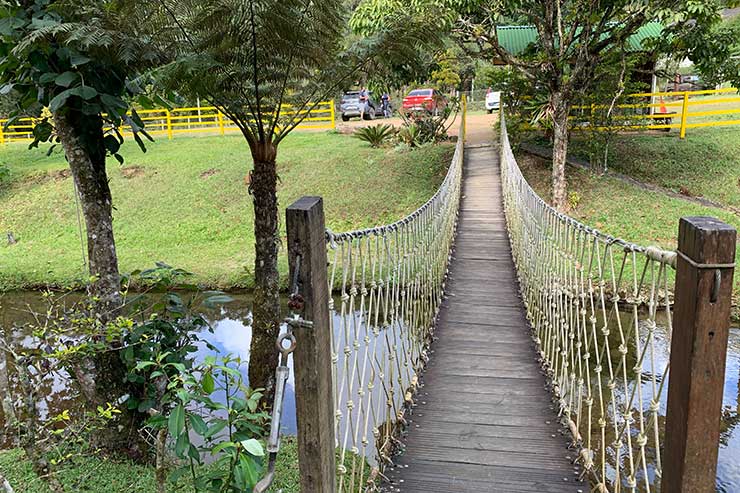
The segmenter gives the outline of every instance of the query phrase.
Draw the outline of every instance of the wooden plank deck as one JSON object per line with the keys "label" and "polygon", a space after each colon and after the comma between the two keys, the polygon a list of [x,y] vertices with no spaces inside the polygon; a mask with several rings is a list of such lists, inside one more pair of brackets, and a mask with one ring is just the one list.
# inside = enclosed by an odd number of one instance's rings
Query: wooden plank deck
{"label": "wooden plank deck", "polygon": [[418,404],[412,416],[404,454],[397,458],[396,467],[387,470],[389,481],[386,491],[410,493],[525,492],[552,493],[588,491],[588,485],[577,481],[577,470],[567,458],[575,453],[566,449],[566,440],[560,432],[551,397],[537,361],[520,297],[506,230],[502,201],[497,149],[491,146],[467,148],[460,219],[448,283],[429,366],[424,376]]}

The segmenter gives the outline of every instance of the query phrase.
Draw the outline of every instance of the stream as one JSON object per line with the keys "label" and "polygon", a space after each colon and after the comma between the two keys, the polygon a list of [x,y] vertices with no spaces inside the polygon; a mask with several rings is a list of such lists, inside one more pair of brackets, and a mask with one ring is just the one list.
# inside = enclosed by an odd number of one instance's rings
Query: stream
{"label": "stream", "polygon": [[[740,329],[732,329],[730,335],[725,381],[723,419],[720,441],[717,487],[717,491],[723,493],[740,493],[740,384]],[[220,355],[232,354],[248,361],[251,336],[251,313],[252,297],[248,294],[230,294],[234,301],[213,309],[202,307],[200,311],[213,328],[213,334],[202,334],[216,349]],[[39,292],[13,292],[0,295],[0,327],[8,328],[31,320],[31,312],[45,312],[46,306]],[[61,381],[52,377],[47,380],[39,393],[45,397],[38,403],[42,416],[53,415],[60,412],[68,406],[73,396]],[[285,434],[296,434],[295,398],[293,376],[291,372],[286,391],[282,429]],[[655,333],[658,364],[663,365],[668,359],[670,342],[666,329],[659,326]],[[31,335],[17,331],[10,334],[11,342],[22,345],[25,340],[30,340]],[[202,344],[195,356],[199,361],[214,353]],[[665,402],[661,402],[661,413],[665,412]],[[3,417],[0,411],[0,428],[3,424]],[[338,371],[344,366],[339,364]],[[80,295],[72,294],[71,298]]]}

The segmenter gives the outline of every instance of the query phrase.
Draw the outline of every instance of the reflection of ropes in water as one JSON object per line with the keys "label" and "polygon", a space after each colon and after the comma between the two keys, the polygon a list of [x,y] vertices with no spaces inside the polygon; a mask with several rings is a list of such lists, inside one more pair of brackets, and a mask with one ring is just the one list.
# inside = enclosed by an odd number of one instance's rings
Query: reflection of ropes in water
{"label": "reflection of ropes in water", "polygon": [[405,416],[419,385],[419,374],[426,364],[428,347],[432,339],[435,320],[442,300],[443,288],[458,213],[462,174],[463,138],[462,130],[451,165],[443,182],[434,196],[417,210],[393,224],[337,234],[327,230],[327,246],[330,263],[329,288],[339,293],[338,306],[330,299],[330,309],[339,313],[332,321],[332,351],[335,415],[335,434],[340,455],[337,468],[340,492],[358,492],[372,489],[400,445],[398,434],[406,423]]}
{"label": "reflection of ropes in water", "polygon": [[[601,233],[552,208],[537,195],[524,178],[514,158],[502,115],[501,124],[501,173],[509,236],[528,318],[563,419],[579,451],[578,460],[592,481],[595,492],[656,491],[662,471],[660,449],[663,422],[659,421],[661,400],[666,390],[667,361],[657,362],[655,345],[656,313],[661,307],[665,312],[669,338],[672,326],[668,268],[675,268],[676,254],[653,247],[644,247]],[[620,316],[620,308],[628,312],[625,322]]]}

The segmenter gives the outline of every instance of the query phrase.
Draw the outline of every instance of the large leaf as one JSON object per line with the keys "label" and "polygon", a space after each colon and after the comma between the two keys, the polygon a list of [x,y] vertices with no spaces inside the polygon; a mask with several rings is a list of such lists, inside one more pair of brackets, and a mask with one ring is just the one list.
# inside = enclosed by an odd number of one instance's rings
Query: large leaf
{"label": "large leaf", "polygon": [[185,427],[185,409],[181,403],[172,410],[168,420],[168,426],[169,432],[172,437],[178,437],[184,431]]}
{"label": "large leaf", "polygon": [[209,395],[214,392],[215,388],[215,383],[211,372],[206,372],[203,376],[201,382],[202,387],[204,392]]}
{"label": "large leaf", "polygon": [[72,89],[74,95],[78,96],[85,100],[89,100],[95,98],[98,94],[97,90],[89,86],[80,86]]}
{"label": "large leaf", "polygon": [[190,423],[194,431],[199,435],[204,436],[208,431],[208,427],[202,417],[196,414],[190,414]]}
{"label": "large leaf", "polygon": [[262,457],[266,454],[262,445],[258,440],[254,439],[249,439],[241,442],[244,449],[252,455],[258,457]]}
{"label": "large leaf", "polygon": [[67,88],[71,86],[71,85],[79,79],[79,75],[74,72],[67,71],[57,76],[54,80],[55,84]]}

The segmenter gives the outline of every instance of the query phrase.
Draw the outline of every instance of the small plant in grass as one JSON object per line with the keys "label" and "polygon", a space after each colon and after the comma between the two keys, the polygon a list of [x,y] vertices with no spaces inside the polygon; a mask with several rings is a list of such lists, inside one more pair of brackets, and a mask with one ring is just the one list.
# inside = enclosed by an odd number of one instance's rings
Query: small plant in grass
{"label": "small plant in grass", "polygon": [[379,125],[365,127],[358,129],[354,132],[353,136],[361,140],[369,143],[373,148],[379,148],[387,144],[396,132],[394,126],[387,124],[377,124]]}

